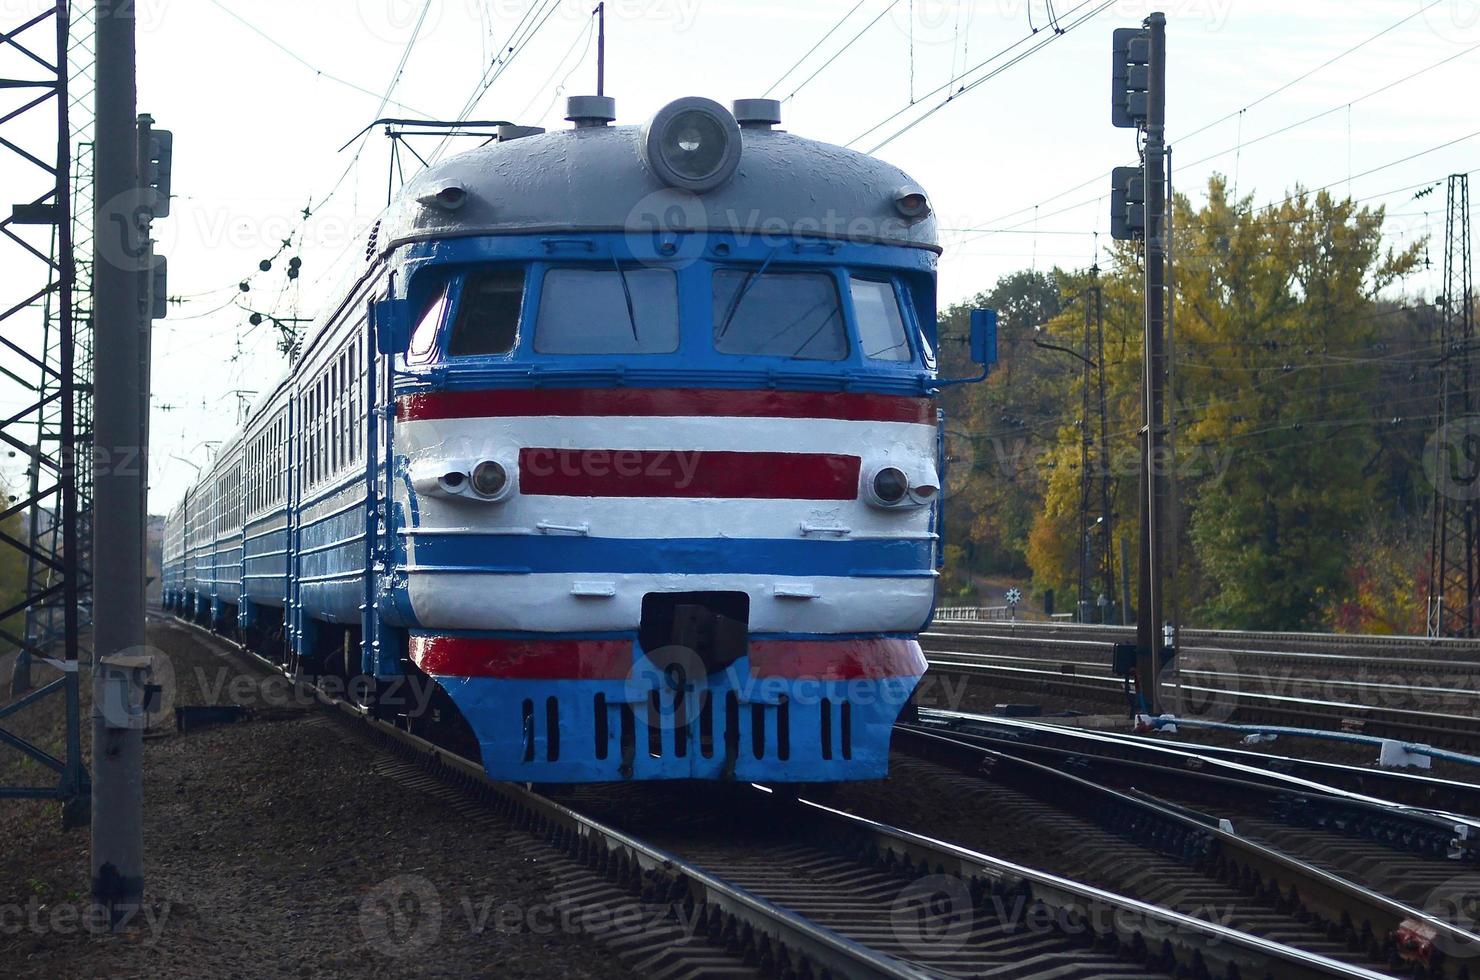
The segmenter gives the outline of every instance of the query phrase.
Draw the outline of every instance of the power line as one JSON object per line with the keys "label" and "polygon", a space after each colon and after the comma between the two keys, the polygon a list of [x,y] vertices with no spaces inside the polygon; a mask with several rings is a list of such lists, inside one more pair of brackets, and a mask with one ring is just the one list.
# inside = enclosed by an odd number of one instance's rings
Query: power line
{"label": "power line", "polygon": [[588,19],[584,30],[576,36],[572,43],[557,62],[549,77],[535,89],[535,94],[521,111],[513,119],[528,119],[530,110],[543,92],[551,83],[578,44],[584,39],[585,45],[580,56],[556,87],[550,101],[537,118],[542,120],[546,116],[571,76],[584,62],[595,32],[596,22],[594,17]]}
{"label": "power line", "polygon": [[1421,7],[1394,23],[1332,57],[1313,68],[1260,97],[1247,105],[1199,127],[1180,137],[1182,142],[1195,137],[1205,131],[1242,114],[1310,77],[1405,24],[1446,0],[1433,0]]}
{"label": "power line", "polygon": [[1355,105],[1480,49],[1480,42],[1466,49],[1392,81],[1361,96],[1250,139],[1244,140],[1235,145],[1187,163],[1180,164],[1183,168],[1197,166],[1219,157],[1285,133]]}
{"label": "power line", "polygon": [[[516,24],[500,50],[501,54],[483,73],[463,107],[455,118],[455,122],[462,122],[468,119],[494,83],[517,57],[560,6],[560,0],[536,0]],[[451,139],[450,131],[435,146],[427,158],[431,163],[437,160]],[[526,24],[534,25],[523,33]]]}
{"label": "power line", "polygon": [[863,6],[866,0],[860,0],[846,13],[810,48],[774,82],[763,92],[761,97],[767,97],[794,71],[814,53],[859,9]]}
{"label": "power line", "polygon": [[[851,147],[907,112],[920,102],[949,89],[958,82],[1032,40],[1038,34],[1035,30],[920,96],[913,102],[902,107],[863,131],[844,145]],[[1084,21],[1108,8],[1114,2],[1102,2],[1100,6],[1067,28],[1061,28],[1032,48],[985,76],[949,94],[946,99],[900,130],[867,152],[871,153],[904,133],[947,104],[1053,40]],[[1084,0],[1066,13],[1071,16],[1095,0]]]}
{"label": "power line", "polygon": [[[379,93],[329,72],[313,64],[226,5],[220,0],[208,0],[213,5],[299,64],[317,75],[370,97],[380,98]],[[411,112],[415,112],[425,115],[424,111],[397,101],[389,103]]]}
{"label": "power line", "polygon": [[[1269,92],[1240,109],[1220,117],[1196,128],[1178,140],[1179,145],[1230,119],[1241,116],[1244,112],[1285,91],[1397,28],[1445,0],[1432,0],[1428,4],[1377,33]],[[1082,189],[1099,183],[1106,179],[1107,173],[1102,171],[1081,182],[1042,199],[1036,203],[1003,214],[987,223],[994,224],[1030,211]],[[1101,195],[1093,200],[1099,201],[1105,195]]]}
{"label": "power line", "polygon": [[892,1],[862,29],[850,39],[796,87],[782,102],[790,101],[807,85],[832,64],[846,51],[875,25],[898,4],[899,0]]}

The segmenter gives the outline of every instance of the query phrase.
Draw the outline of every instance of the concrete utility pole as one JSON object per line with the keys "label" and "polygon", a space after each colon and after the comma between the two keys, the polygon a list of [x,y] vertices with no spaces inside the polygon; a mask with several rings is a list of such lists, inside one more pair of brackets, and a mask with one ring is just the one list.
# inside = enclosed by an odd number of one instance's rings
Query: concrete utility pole
{"label": "concrete utility pole", "polygon": [[141,349],[140,279],[148,264],[141,217],[145,200],[140,186],[135,111],[135,25],[133,0],[96,0],[96,245],[94,279],[95,303],[95,412],[94,617],[92,827],[91,893],[94,904],[109,910],[113,925],[141,903],[143,891],[142,776],[143,690],[150,660],[144,653],[144,516],[146,503],[147,447],[142,444]]}

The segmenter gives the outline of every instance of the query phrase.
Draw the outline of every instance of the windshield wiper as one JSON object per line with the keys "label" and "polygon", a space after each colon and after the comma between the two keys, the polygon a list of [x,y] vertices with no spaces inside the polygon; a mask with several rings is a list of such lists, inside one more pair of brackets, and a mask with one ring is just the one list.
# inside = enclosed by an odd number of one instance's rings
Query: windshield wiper
{"label": "windshield wiper", "polygon": [[633,299],[625,272],[613,252],[611,257],[615,268],[619,275],[624,295],[625,303],[634,342],[639,342]]}
{"label": "windshield wiper", "polygon": [[727,310],[726,315],[716,335],[716,339],[724,337],[740,305],[749,289],[756,279],[763,275],[774,257],[782,246],[776,245],[769,253],[758,270],[747,272],[746,277],[742,282]]}

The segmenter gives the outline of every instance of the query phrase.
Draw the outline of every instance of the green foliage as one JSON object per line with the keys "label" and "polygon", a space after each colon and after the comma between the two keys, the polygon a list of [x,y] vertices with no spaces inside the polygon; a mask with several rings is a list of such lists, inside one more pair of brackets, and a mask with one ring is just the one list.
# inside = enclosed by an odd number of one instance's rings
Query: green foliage
{"label": "green foliage", "polygon": [[[1254,209],[1251,198],[1231,199],[1221,178],[1212,179],[1204,206],[1176,201],[1173,419],[1176,429],[1175,502],[1182,534],[1173,543],[1180,600],[1190,622],[1223,627],[1299,628],[1370,623],[1349,605],[1359,591],[1398,591],[1413,549],[1394,548],[1382,530],[1424,510],[1429,492],[1417,463],[1430,427],[1432,315],[1375,299],[1417,266],[1423,243],[1396,253],[1382,245],[1383,212],[1300,191],[1274,208]],[[1084,410],[1085,321],[1090,274],[1055,271],[1049,275],[1025,272],[1003,279],[992,292],[942,314],[942,337],[962,337],[970,305],[996,305],[1002,313],[1003,366],[986,385],[955,389],[947,426],[971,432],[976,463],[959,483],[954,475],[946,531],[968,566],[979,572],[1032,572],[1035,590],[1054,589],[1067,610],[1078,590],[1080,542],[1101,542],[1079,526],[1084,463],[1101,466],[1097,390]],[[1138,248],[1121,246],[1096,281],[1102,289],[1109,487],[1114,535],[1137,549],[1142,375],[1142,274]]]}

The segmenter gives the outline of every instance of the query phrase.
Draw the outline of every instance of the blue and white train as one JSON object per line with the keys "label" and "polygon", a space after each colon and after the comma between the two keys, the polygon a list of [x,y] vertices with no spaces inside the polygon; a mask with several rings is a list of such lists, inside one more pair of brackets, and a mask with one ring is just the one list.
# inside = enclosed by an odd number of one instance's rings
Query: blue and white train
{"label": "blue and white train", "polygon": [[[408,184],[370,232],[353,278],[307,340],[290,373],[261,403],[167,520],[164,604],[302,673],[362,679],[356,696],[410,726],[452,725],[494,778],[546,782],[690,778],[804,782],[885,776],[891,727],[926,667],[915,635],[930,619],[939,560],[943,445],[936,370],[935,223],[928,198],[904,173],[871,157],[780,131],[777,102],[678,99],[643,126],[616,126],[612,99],[574,97],[563,132],[505,127],[498,140],[429,168]],[[985,369],[994,345],[988,318],[974,319],[972,352]],[[436,687],[430,711],[407,709],[409,680]]]}

